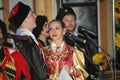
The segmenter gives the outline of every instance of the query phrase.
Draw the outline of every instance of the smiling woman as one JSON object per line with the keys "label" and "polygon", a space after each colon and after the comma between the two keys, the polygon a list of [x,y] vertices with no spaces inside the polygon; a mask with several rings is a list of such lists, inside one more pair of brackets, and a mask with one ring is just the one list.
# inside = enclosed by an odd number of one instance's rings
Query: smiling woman
{"label": "smiling woman", "polygon": [[[84,62],[85,64],[85,60],[83,54],[83,53],[76,48],[69,45],[64,41],[64,38],[63,40],[66,30],[66,28],[63,22],[59,20],[52,20],[49,24],[49,31],[50,37],[52,40],[50,44],[46,47],[42,49],[42,52],[44,56],[45,63],[47,67],[47,72],[50,76],[49,80],[63,80],[63,77],[64,77],[64,80],[86,80],[89,75],[84,68],[85,67]],[[67,75],[65,78],[64,76],[66,75]],[[63,74],[65,75],[62,75]]]}

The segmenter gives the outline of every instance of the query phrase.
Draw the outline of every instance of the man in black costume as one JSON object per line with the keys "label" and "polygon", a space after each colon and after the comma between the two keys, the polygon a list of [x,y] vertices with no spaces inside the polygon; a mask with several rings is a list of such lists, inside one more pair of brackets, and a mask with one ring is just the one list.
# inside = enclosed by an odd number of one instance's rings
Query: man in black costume
{"label": "man in black costume", "polygon": [[19,50],[20,50],[27,62],[29,66],[29,68],[31,75],[31,80],[46,80],[48,76],[46,73],[46,69],[43,58],[42,54],[40,54],[40,49],[39,49],[37,41],[35,37],[32,33],[32,31],[36,26],[36,16],[28,5],[21,3],[23,2],[18,2],[12,9],[9,15],[9,18],[8,19],[10,23],[16,27],[17,27],[16,35],[21,36],[27,36],[25,37],[21,39],[22,38],[16,38],[14,37],[15,44]]}

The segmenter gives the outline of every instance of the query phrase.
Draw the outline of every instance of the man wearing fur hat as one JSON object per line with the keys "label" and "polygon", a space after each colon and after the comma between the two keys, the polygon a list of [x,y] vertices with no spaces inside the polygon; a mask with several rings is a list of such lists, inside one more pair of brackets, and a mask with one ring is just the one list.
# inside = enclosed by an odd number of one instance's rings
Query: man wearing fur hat
{"label": "man wearing fur hat", "polygon": [[12,9],[9,15],[9,19],[8,19],[10,23],[16,27],[17,27],[16,35],[23,36],[27,36],[28,40],[15,40],[15,43],[17,47],[22,53],[28,64],[31,75],[31,80],[46,80],[48,76],[46,73],[46,71],[44,61],[42,55],[41,53],[40,55],[40,49],[39,49],[37,41],[35,37],[32,33],[33,30],[36,26],[36,16],[28,5],[21,3],[23,2],[18,2]]}
{"label": "man wearing fur hat", "polygon": [[67,31],[74,33],[76,26],[76,15],[73,9],[69,7],[62,7],[64,8],[60,8],[57,14],[56,19],[61,20],[65,23]]}
{"label": "man wearing fur hat", "polygon": [[[72,33],[76,35],[75,33],[76,23],[76,15],[74,11],[71,7],[61,7],[58,12],[56,18],[58,20],[60,20],[64,22],[65,24],[65,28],[66,26],[67,32],[68,32]],[[72,46],[75,46],[75,42],[70,39],[68,38],[70,37],[65,37],[65,39],[66,43],[67,43]]]}

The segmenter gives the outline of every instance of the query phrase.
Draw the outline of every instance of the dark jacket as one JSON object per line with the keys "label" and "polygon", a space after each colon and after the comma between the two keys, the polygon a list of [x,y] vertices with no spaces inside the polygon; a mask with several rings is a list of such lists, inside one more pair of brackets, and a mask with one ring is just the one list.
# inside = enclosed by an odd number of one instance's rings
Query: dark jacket
{"label": "dark jacket", "polygon": [[26,37],[29,39],[23,40],[18,40],[20,39],[16,40],[15,38],[15,43],[17,47],[21,52],[25,58],[29,66],[29,68],[31,75],[31,79],[34,80],[45,80],[49,77],[48,76],[46,72],[46,67],[44,63],[43,57],[40,53],[40,50],[36,43],[35,43],[31,37]]}

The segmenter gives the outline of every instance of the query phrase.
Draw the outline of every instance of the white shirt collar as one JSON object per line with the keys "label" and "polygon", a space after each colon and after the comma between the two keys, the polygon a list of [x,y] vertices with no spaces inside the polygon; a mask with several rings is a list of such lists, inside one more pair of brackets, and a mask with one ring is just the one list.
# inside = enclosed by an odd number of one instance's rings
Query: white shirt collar
{"label": "white shirt collar", "polygon": [[33,36],[32,32],[27,29],[19,28],[18,30],[17,28],[16,35],[25,36],[31,36],[32,38],[36,43],[37,44],[38,44],[36,39],[34,35]]}

